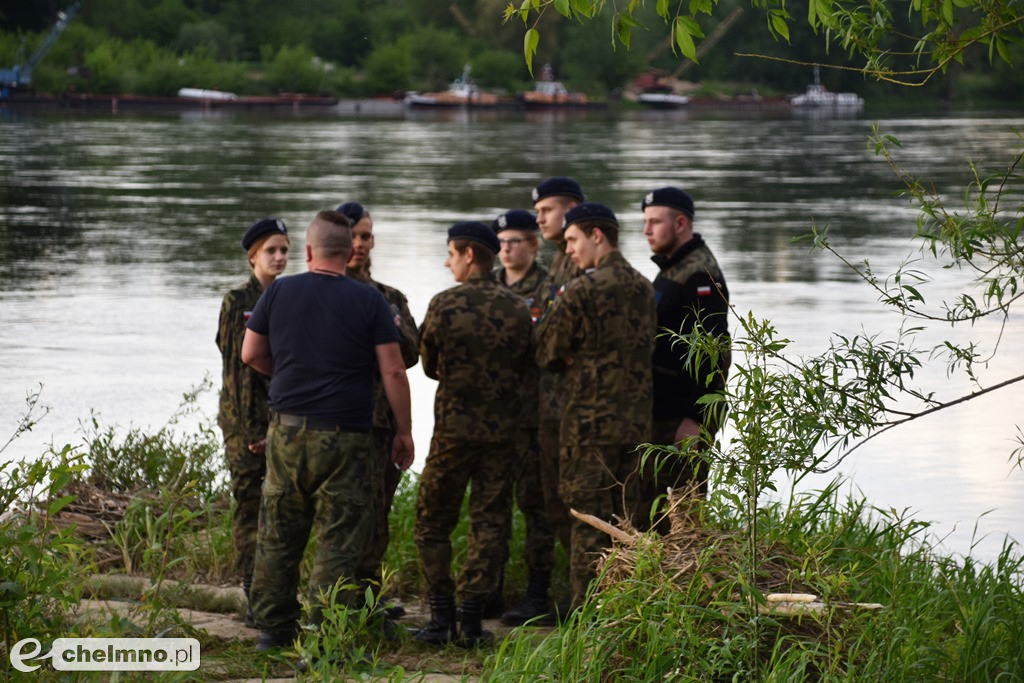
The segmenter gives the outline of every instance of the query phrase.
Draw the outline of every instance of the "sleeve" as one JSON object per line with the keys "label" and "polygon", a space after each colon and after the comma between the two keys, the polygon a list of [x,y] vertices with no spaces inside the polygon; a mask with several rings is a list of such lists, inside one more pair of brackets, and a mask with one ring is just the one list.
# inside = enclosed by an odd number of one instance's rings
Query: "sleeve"
{"label": "sleeve", "polygon": [[373,326],[373,345],[393,343],[400,343],[400,334],[394,322],[394,318],[391,307],[382,293],[373,288],[373,291],[376,296],[373,302],[372,314]]}
{"label": "sleeve", "polygon": [[570,284],[559,289],[548,312],[536,327],[534,338],[535,351],[537,364],[542,368],[557,371],[564,369],[566,365],[566,359],[575,346],[575,333],[581,321],[578,299],[578,289]]}
{"label": "sleeve", "polygon": [[225,378],[225,392],[234,405],[234,409],[239,418],[241,431],[246,443],[251,444],[265,438],[269,422],[268,407],[268,381],[265,376],[241,362],[240,351],[246,326],[241,298],[229,294],[225,299],[222,307],[218,343],[223,354],[231,357],[225,358],[230,369]]}
{"label": "sleeve", "polygon": [[[412,368],[419,361],[419,332],[414,319],[409,309],[406,297],[396,290],[396,300],[392,302],[393,311],[399,318],[398,330],[400,337],[399,343],[402,357],[406,368]],[[397,307],[397,311],[393,310]]]}
{"label": "sleeve", "polygon": [[231,330],[232,294],[228,293],[224,298],[220,310],[218,327],[215,342],[222,356],[227,353],[230,340]]}
{"label": "sleeve", "polygon": [[[728,334],[728,302],[718,288],[715,279],[705,271],[694,275],[686,281],[682,294],[686,297],[687,305],[691,310],[683,330],[683,334],[691,334],[699,327],[706,333],[716,337]],[[685,371],[691,379],[687,384],[689,390],[681,397],[686,416],[704,424],[707,420],[706,407],[697,403],[701,396],[720,390],[725,378],[715,376],[709,383],[708,378],[718,374],[718,369],[712,366],[708,359],[704,358],[696,366],[690,365],[686,367]],[[685,365],[685,351],[683,355]]]}
{"label": "sleeve", "polygon": [[427,377],[435,380],[439,379],[437,369],[440,350],[440,338],[439,334],[441,326],[440,314],[438,312],[437,298],[435,297],[430,303],[419,331],[419,352],[422,362],[422,366]]}

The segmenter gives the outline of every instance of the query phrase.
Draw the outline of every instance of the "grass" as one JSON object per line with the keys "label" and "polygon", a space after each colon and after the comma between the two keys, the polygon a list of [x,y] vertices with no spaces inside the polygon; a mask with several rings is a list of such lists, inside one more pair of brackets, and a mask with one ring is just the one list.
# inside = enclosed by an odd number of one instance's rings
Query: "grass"
{"label": "grass", "polygon": [[[434,650],[401,633],[395,641],[382,640],[371,593],[363,610],[342,610],[327,603],[325,628],[305,633],[295,650],[257,658],[249,641],[223,640],[193,628],[177,607],[240,614],[239,591],[202,588],[198,583],[229,584],[233,553],[227,492],[219,458],[196,459],[215,445],[187,438],[181,450],[172,429],[152,437],[137,434],[124,443],[105,438],[99,450],[106,474],[148,471],[150,492],[135,492],[108,540],[91,541],[56,522],[79,501],[62,495],[72,483],[89,481],[97,467],[87,446],[52,452],[35,462],[0,464],[0,499],[10,511],[0,521],[0,623],[6,648],[25,636],[47,641],[60,636],[187,636],[201,639],[204,660],[199,672],[161,675],[158,680],[226,680],[291,675],[302,653],[330,652],[332,657],[317,658],[309,679],[346,675],[396,681],[415,680],[428,671],[488,681],[704,681],[747,680],[1024,681],[1024,578],[1020,548],[1009,540],[992,563],[936,553],[926,524],[839,494],[840,483],[760,508],[753,557],[744,542],[751,536],[731,497],[718,490],[703,505],[679,511],[673,532],[666,537],[638,536],[635,547],[619,546],[603,560],[602,575],[581,611],[553,632],[518,628],[489,648],[466,651],[455,647]],[[424,593],[412,534],[417,478],[409,474],[399,488],[392,515],[392,543],[386,557],[390,589],[413,601]],[[820,613],[798,617],[759,613],[765,592],[814,592],[826,605]],[[504,593],[513,601],[524,591],[523,521],[517,512]],[[77,609],[79,596],[127,600],[123,609],[82,620]],[[455,535],[454,572],[465,555],[465,514]],[[882,610],[870,611],[843,607],[852,602],[881,603]],[[109,680],[110,674],[82,674],[75,680]],[[124,674],[117,680],[152,680],[152,675]],[[40,678],[62,680],[60,672],[47,671]]]}

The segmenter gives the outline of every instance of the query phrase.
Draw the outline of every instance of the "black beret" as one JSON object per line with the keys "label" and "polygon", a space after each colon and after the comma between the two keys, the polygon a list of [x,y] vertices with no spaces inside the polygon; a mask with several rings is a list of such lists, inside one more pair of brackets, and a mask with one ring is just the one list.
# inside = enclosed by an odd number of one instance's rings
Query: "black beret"
{"label": "black beret", "polygon": [[573,198],[581,202],[584,201],[584,194],[579,184],[572,178],[556,176],[544,180],[535,187],[532,192],[532,200],[536,202],[548,196],[565,196]]}
{"label": "black beret", "polygon": [[509,229],[514,229],[528,231],[539,231],[539,227],[534,215],[528,211],[520,209],[512,209],[498,216],[492,224],[492,228],[496,234]]}
{"label": "black beret", "polygon": [[562,230],[566,230],[571,224],[587,221],[601,221],[614,223],[617,227],[618,221],[613,211],[605,205],[594,202],[586,202],[577,205],[569,210],[565,215]]}
{"label": "black beret", "polygon": [[266,235],[278,233],[287,235],[287,229],[285,224],[281,219],[275,218],[264,218],[253,224],[245,233],[241,241],[241,245],[246,251],[258,240]]}
{"label": "black beret", "polygon": [[342,204],[337,207],[336,212],[346,216],[352,222],[353,226],[366,215],[367,211],[363,205],[357,202],[351,201]]}
{"label": "black beret", "polygon": [[496,234],[487,224],[479,221],[469,221],[457,223],[451,226],[448,231],[448,241],[455,239],[461,239],[479,242],[496,254],[500,251],[500,243]]}
{"label": "black beret", "polygon": [[650,191],[643,199],[641,205],[641,210],[645,209],[649,206],[667,206],[678,210],[684,213],[692,219],[694,215],[694,204],[693,200],[689,194],[682,190],[674,187],[666,187]]}

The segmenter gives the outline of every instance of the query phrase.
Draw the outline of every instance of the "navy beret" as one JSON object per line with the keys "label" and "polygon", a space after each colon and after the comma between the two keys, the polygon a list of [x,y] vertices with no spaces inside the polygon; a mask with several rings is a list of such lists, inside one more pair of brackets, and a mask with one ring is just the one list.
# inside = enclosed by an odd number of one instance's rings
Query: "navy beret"
{"label": "navy beret", "polygon": [[364,206],[357,202],[351,201],[342,204],[337,207],[336,212],[346,216],[352,223],[354,225],[365,216],[367,212]]}
{"label": "navy beret", "polygon": [[287,235],[287,229],[285,224],[281,219],[275,218],[265,218],[258,221],[248,228],[241,241],[242,246],[246,251],[259,239],[269,234],[274,234],[278,233]]}
{"label": "navy beret", "polygon": [[571,224],[592,220],[596,221],[611,222],[618,226],[618,221],[613,211],[605,205],[594,202],[586,202],[577,205],[569,210],[565,215],[562,230],[566,230]]}
{"label": "navy beret", "polygon": [[492,228],[496,234],[509,229],[514,229],[528,231],[539,231],[539,227],[534,215],[528,211],[520,209],[512,209],[498,216],[492,224]]}
{"label": "navy beret", "polygon": [[641,210],[645,209],[649,206],[667,206],[678,210],[684,213],[692,219],[695,211],[693,200],[689,194],[679,188],[671,187],[665,187],[649,192],[643,199],[641,205]]}
{"label": "navy beret", "polygon": [[482,244],[496,254],[500,251],[500,243],[496,234],[493,229],[485,223],[478,221],[469,221],[457,223],[451,226],[448,231],[448,241],[455,239],[460,239],[474,241]]}
{"label": "navy beret", "polygon": [[545,179],[534,188],[532,192],[532,200],[536,202],[548,196],[565,196],[573,198],[581,202],[584,201],[584,194],[579,184],[571,178],[557,176]]}

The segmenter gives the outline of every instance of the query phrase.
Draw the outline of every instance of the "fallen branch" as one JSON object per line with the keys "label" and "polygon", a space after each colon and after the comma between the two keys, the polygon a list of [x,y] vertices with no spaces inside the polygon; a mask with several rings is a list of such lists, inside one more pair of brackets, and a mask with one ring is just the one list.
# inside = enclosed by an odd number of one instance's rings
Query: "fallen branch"
{"label": "fallen branch", "polygon": [[614,539],[631,546],[636,545],[636,538],[624,531],[592,515],[578,512],[574,509],[570,509],[570,513],[579,520],[597,529],[606,533]]}

